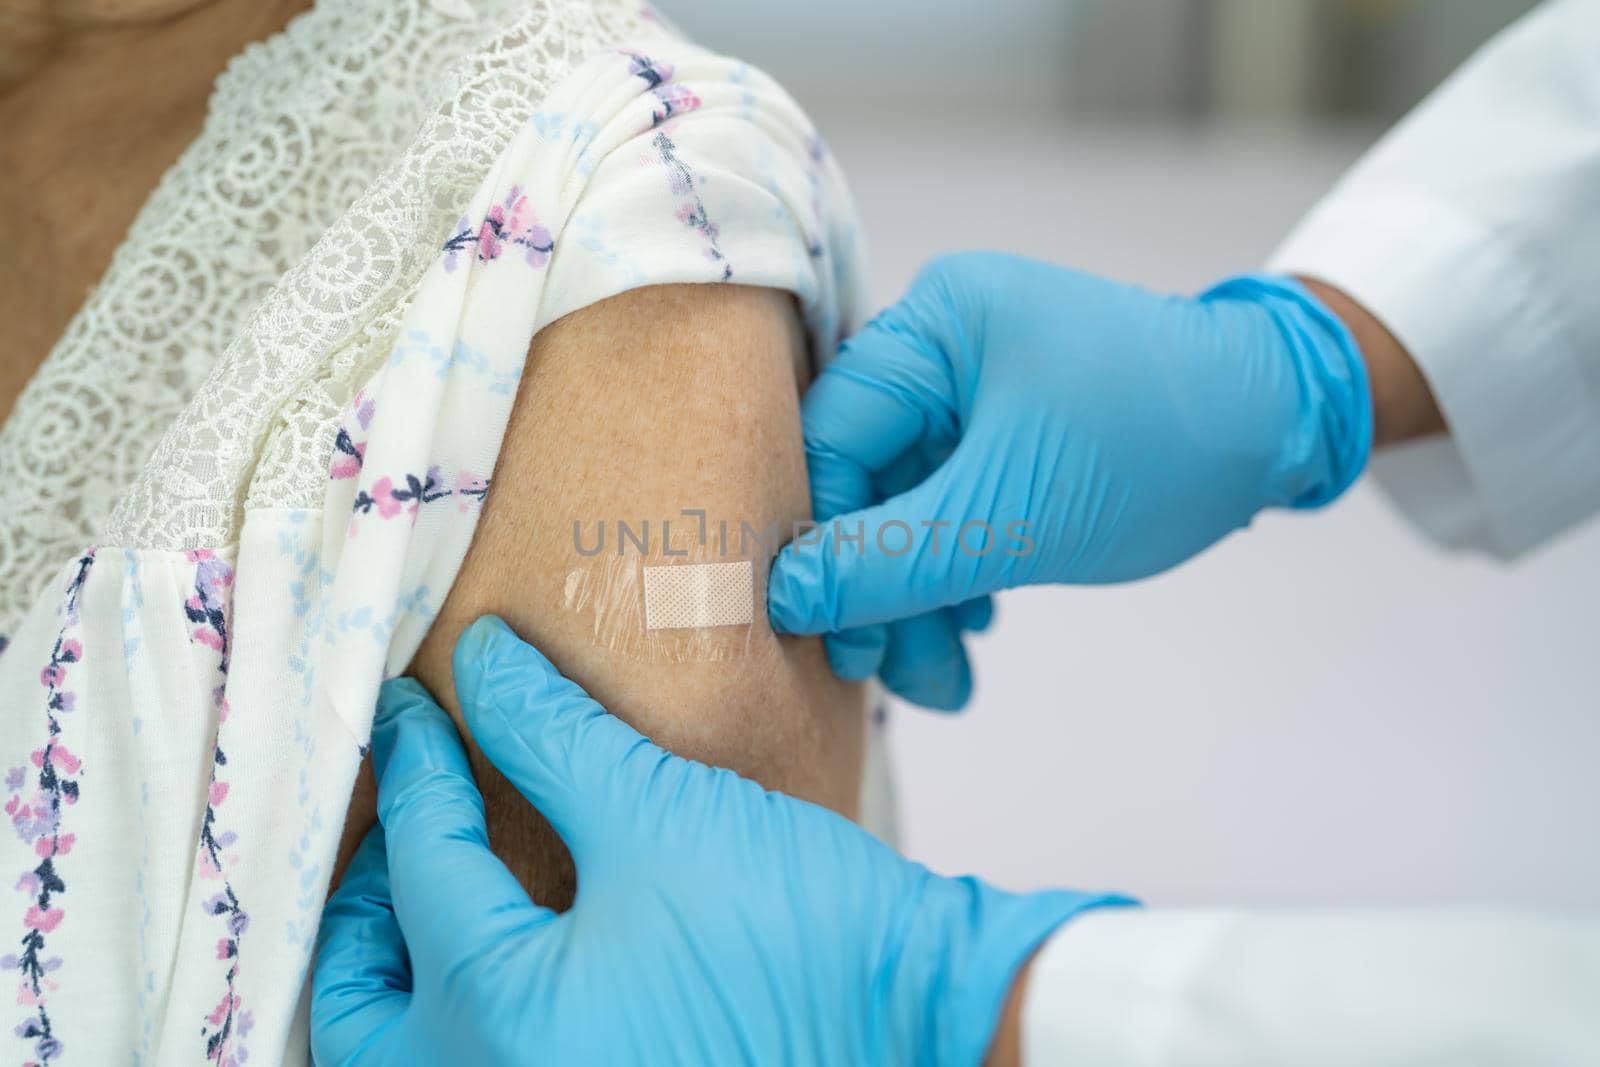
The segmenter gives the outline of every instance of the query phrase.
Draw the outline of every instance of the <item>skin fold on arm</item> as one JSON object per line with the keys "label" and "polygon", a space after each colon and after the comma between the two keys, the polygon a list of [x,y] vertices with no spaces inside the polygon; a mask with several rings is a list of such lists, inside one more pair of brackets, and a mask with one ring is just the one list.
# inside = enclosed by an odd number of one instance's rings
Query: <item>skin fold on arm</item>
{"label": "skin fold on arm", "polygon": [[[767,786],[856,816],[865,724],[862,689],[832,676],[818,638],[777,637],[766,624],[763,557],[755,545],[755,602],[749,638],[723,659],[674,661],[641,654],[637,644],[596,640],[592,615],[567,606],[567,575],[599,563],[579,553],[572,524],[581,524],[583,548],[593,550],[598,520],[606,522],[605,556],[617,556],[616,521],[651,525],[647,564],[671,563],[660,540],[660,522],[671,518],[675,550],[687,549],[700,530],[681,510],[703,509],[714,532],[719,519],[757,529],[784,528],[811,516],[797,398],[809,374],[806,344],[793,298],[777,290],[725,285],[668,285],[630,291],[568,315],[540,332],[535,339],[480,524],[459,576],[410,668],[461,724],[451,677],[450,655],[460,631],[482,613],[497,613],[610,710],[671,751],[750,776]],[[480,755],[467,737],[494,849],[540,903],[565,908],[576,890],[572,862],[552,829]],[[365,768],[352,803],[338,870],[373,819],[373,784]]]}

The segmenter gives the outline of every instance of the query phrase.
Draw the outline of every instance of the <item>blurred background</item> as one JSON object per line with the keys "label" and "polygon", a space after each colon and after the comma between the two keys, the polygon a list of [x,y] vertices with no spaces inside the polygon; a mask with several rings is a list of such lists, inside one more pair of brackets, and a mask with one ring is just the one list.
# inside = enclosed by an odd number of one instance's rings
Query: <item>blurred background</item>
{"label": "blurred background", "polygon": [[1088,120],[1277,121],[1352,120],[1382,124],[1397,118],[1492,34],[1534,6],[1533,0],[990,0],[814,0],[787,8],[738,0],[662,0],[661,9],[705,44],[750,60],[775,76],[826,125],[871,127],[898,118],[963,114],[990,117],[998,110],[1053,123]]}
{"label": "blurred background", "polygon": [[[1162,904],[1477,903],[1600,904],[1600,625],[1600,524],[1591,523],[1511,566],[1436,550],[1406,526],[1371,483],[1362,483],[1332,508],[1314,515],[1272,514],[1167,577],[1120,588],[1023,590],[1003,597],[996,626],[974,646],[977,698],[958,718],[894,708],[890,727],[906,851],[945,872],[976,870],[1008,886],[1116,886]],[[704,43],[767,68],[808,108],[852,181],[872,259],[875,299],[894,300],[925,257],[947,248],[996,246],[1158,286],[1193,290],[1228,272],[1254,267],[1357,155],[1485,39],[1533,5],[1525,0],[925,0],[812,0],[804,5],[756,5],[740,0],[664,0],[663,10]]]}

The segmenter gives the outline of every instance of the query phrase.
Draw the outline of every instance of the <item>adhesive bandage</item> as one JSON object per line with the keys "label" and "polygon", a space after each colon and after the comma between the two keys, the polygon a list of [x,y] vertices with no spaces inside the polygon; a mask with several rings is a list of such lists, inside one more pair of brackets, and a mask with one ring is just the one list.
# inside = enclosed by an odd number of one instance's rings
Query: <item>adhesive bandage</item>
{"label": "adhesive bandage", "polygon": [[635,556],[610,555],[593,558],[567,574],[562,599],[564,608],[582,618],[593,642],[632,659],[666,663],[733,659],[749,654],[758,618],[764,622],[766,559],[722,558],[701,549],[680,562],[645,561]]}
{"label": "adhesive bandage", "polygon": [[661,630],[748,625],[752,622],[753,590],[753,572],[751,560],[733,562],[648,566],[643,567],[645,627],[649,630]]}

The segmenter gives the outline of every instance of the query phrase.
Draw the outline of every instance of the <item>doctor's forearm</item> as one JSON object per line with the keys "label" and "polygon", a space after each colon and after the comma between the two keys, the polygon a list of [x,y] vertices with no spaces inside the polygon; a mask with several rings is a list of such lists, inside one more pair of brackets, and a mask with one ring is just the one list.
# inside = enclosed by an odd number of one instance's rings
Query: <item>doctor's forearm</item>
{"label": "doctor's forearm", "polygon": [[1312,278],[1301,278],[1302,283],[1342,320],[1360,348],[1366,366],[1373,406],[1374,446],[1391,444],[1446,431],[1447,427],[1428,383],[1410,354],[1394,335],[1377,318],[1339,289]]}

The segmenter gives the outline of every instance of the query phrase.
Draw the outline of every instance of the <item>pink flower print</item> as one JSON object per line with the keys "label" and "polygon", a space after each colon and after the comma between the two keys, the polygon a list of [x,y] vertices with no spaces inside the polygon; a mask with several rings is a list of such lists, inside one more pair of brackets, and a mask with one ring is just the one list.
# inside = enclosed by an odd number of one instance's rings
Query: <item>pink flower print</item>
{"label": "pink flower print", "polygon": [[708,219],[703,206],[696,197],[696,201],[683,203],[676,211],[676,217],[684,224],[700,231],[713,246],[720,234],[719,226]]}
{"label": "pink flower print", "polygon": [[465,250],[468,245],[476,245],[478,261],[488,262],[499,258],[507,244],[522,246],[528,265],[536,267],[546,264],[553,247],[553,238],[548,229],[539,223],[526,196],[514,185],[504,201],[489,208],[480,224],[474,230],[464,216],[459,222],[457,232],[445,242],[445,270],[454,270],[457,254]]}
{"label": "pink flower print", "polygon": [[207,1016],[207,1021],[213,1026],[220,1025],[223,1019],[229,1014],[231,1010],[238,1006],[239,1000],[237,996],[231,993],[225,993],[211,1014]]}
{"label": "pink flower print", "polygon": [[[502,225],[508,230],[519,231],[527,224],[529,211],[526,196],[521,193],[520,186],[513,185],[504,204],[501,219]],[[491,216],[500,209],[491,210]]]}
{"label": "pink flower print", "polygon": [[503,230],[503,209],[497,205],[489,211],[479,229],[478,238],[478,258],[482,261],[494,260],[499,256],[501,249],[500,235]]}
{"label": "pink flower print", "polygon": [[700,98],[686,86],[675,84],[666,84],[653,88],[652,94],[658,102],[652,112],[652,126],[659,125],[671,118],[699,108],[701,104]]}
{"label": "pink flower print", "polygon": [[[547,262],[553,243],[549,231],[538,222],[526,198],[517,186],[513,186],[508,196],[500,219],[501,225],[500,234],[507,240],[524,247],[526,261],[531,266],[538,267]],[[493,255],[484,256],[480,245],[480,258],[494,258]],[[501,209],[497,208],[490,212],[491,219]]]}
{"label": "pink flower print", "polygon": [[35,852],[41,858],[47,858],[53,855],[65,855],[70,852],[75,842],[75,834],[67,833],[52,838],[42,837],[35,843]]}
{"label": "pink flower print", "polygon": [[349,530],[353,538],[359,529],[354,517],[375,511],[382,520],[392,518],[404,511],[414,524],[421,506],[451,496],[455,492],[443,483],[438,466],[430,466],[422,477],[412,474],[402,475],[403,484],[397,484],[397,479],[386,476],[379,479],[367,490],[358,491],[352,506],[352,517]]}
{"label": "pink flower print", "polygon": [[[498,236],[506,240],[524,247],[526,261],[530,266],[539,267],[548,261],[553,242],[549,231],[538,222],[519,187],[513,186],[507,198],[503,212],[499,207],[490,211],[490,218],[496,218],[498,214],[499,227]],[[500,252],[497,244],[493,255],[485,255],[480,244],[480,258],[491,259]]]}
{"label": "pink flower print", "polygon": [[[231,976],[229,989],[206,1019],[208,1024],[214,1031],[207,1039],[206,1058],[224,1067],[241,1067],[247,1059],[247,1049],[230,1041],[234,1033],[240,1038],[247,1036],[249,1012],[241,1012],[242,998],[233,990]],[[238,967],[236,963],[229,972],[232,976]],[[219,943],[219,956],[223,951],[223,945]]]}
{"label": "pink flower print", "polygon": [[655,60],[648,56],[638,52],[623,49],[618,52],[629,59],[629,73],[644,80],[652,89],[672,79],[675,69],[671,63]]}
{"label": "pink flower print", "polygon": [[488,480],[463,469],[457,473],[453,491],[457,497],[459,510],[464,513],[474,506],[480,506],[486,494],[488,486]]}
{"label": "pink flower print", "polygon": [[18,838],[25,843],[31,844],[43,836],[55,833],[59,826],[59,820],[44,800],[36,794],[34,806],[20,805],[12,817],[13,828]]}
{"label": "pink flower print", "polygon": [[467,216],[463,216],[458,220],[456,231],[445,243],[443,247],[445,254],[443,265],[446,272],[453,272],[457,262],[457,254],[476,241],[476,237],[473,233]]}
{"label": "pink flower print", "polygon": [[30,755],[36,767],[41,769],[45,768],[45,760],[49,760],[51,765],[63,774],[76,774],[84,762],[67,750],[67,745],[57,743],[35,750]]}
{"label": "pink flower print", "polygon": [[694,172],[678,154],[676,145],[664,130],[658,130],[652,142],[658,153],[660,162],[667,172],[669,188],[674,195],[682,198],[676,213],[680,222],[700,232],[706,244],[705,255],[711,262],[722,264],[721,281],[729,281],[733,275],[733,269],[718,244],[719,228],[710,218],[704,203],[696,189]]}
{"label": "pink flower print", "polygon": [[[68,666],[83,660],[83,645],[72,631],[78,621],[78,596],[95,559],[92,549],[79,558],[75,577],[69,582],[62,612],[63,622],[48,663],[39,676],[48,692],[45,704],[46,732],[44,745],[30,753],[30,761],[40,771],[31,801],[25,803],[20,795],[13,795],[5,808],[20,839],[32,847],[40,862],[21,874],[16,887],[33,899],[23,916],[23,952],[5,957],[6,968],[21,971],[17,1003],[40,1009],[13,1029],[17,1036],[34,1041],[35,1062],[47,1063],[62,1050],[52,1031],[44,1000],[58,990],[59,984],[45,976],[61,967],[60,956],[45,957],[46,935],[53,933],[65,917],[63,908],[49,906],[67,890],[56,861],[72,851],[76,835],[62,832],[62,810],[77,801],[80,786],[72,776],[81,769],[81,761],[59,740],[63,730],[56,713],[73,709],[74,695],[59,690]],[[10,769],[6,777],[6,786],[20,791],[27,779],[26,767]]]}
{"label": "pink flower print", "polygon": [[196,627],[193,633],[194,640],[214,650],[220,651],[223,646],[222,638],[215,630],[207,626]]}
{"label": "pink flower print", "polygon": [[367,442],[355,442],[346,429],[340,428],[336,435],[333,460],[330,465],[329,475],[331,480],[341,480],[355,477],[361,469]]}
{"label": "pink flower print", "polygon": [[198,854],[198,874],[204,880],[215,880],[221,877],[222,871],[217,861],[208,849],[201,849]]}
{"label": "pink flower print", "polygon": [[44,909],[37,905],[33,905],[29,908],[24,917],[24,925],[28,928],[44,933],[52,932],[60,923],[64,916],[64,910],[59,908]]}
{"label": "pink flower print", "polygon": [[68,750],[64,744],[56,743],[50,749],[50,762],[56,770],[67,775],[75,775],[81,767],[81,760]]}
{"label": "pink flower print", "polygon": [[217,806],[223,803],[229,793],[229,785],[226,781],[216,780],[211,783],[209,790],[209,803],[213,806]]}
{"label": "pink flower print", "polygon": [[395,498],[393,482],[389,476],[384,476],[373,485],[371,495],[380,517],[387,519],[399,513],[401,506],[401,502]]}
{"label": "pink flower print", "polygon": [[525,260],[530,267],[540,267],[547,263],[553,246],[553,238],[547,229],[541,225],[533,224],[519,237],[519,242],[525,246]]}

